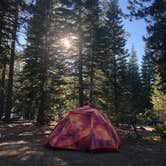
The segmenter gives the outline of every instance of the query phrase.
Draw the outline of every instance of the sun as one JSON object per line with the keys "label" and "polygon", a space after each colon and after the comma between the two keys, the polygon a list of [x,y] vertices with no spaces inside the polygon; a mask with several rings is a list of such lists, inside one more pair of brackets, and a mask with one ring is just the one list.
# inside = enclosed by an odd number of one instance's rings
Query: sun
{"label": "sun", "polygon": [[69,49],[71,46],[71,42],[68,38],[64,38],[61,40],[61,44],[66,48]]}

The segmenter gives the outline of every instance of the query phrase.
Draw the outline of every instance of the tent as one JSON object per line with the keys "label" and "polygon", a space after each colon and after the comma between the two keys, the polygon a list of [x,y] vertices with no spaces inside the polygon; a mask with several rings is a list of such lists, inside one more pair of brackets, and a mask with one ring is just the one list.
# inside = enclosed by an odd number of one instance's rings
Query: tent
{"label": "tent", "polygon": [[47,147],[51,147],[57,149],[83,150],[92,151],[114,151],[118,150],[121,144],[121,139],[119,135],[111,123],[107,118],[103,116],[101,112],[93,108],[89,107],[83,107],[71,111],[60,121],[47,139],[45,143],[46,148]]}

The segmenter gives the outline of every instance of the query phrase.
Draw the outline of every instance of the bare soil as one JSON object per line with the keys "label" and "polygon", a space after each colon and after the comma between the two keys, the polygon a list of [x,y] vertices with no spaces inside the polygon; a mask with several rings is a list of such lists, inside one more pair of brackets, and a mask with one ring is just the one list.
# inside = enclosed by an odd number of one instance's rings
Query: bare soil
{"label": "bare soil", "polygon": [[157,166],[166,166],[166,142],[161,140],[160,137],[151,131],[141,131],[143,138],[140,140],[135,139],[133,135],[129,135],[125,129],[119,129],[121,136],[122,134],[123,144],[118,152],[106,152],[108,153],[100,152],[96,153],[92,152],[84,152],[72,151],[58,150],[48,149],[42,146],[45,140],[55,125],[55,123],[52,123],[48,126],[37,126],[33,123],[27,122],[15,122],[8,124],[3,123],[5,122],[0,122],[0,166]]}

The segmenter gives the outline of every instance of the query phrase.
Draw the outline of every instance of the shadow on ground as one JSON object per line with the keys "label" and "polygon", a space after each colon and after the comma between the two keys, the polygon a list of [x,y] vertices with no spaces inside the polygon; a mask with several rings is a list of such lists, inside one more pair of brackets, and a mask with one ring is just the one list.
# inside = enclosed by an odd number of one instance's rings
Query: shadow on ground
{"label": "shadow on ground", "polygon": [[134,139],[128,139],[124,138],[123,142],[124,142],[119,152],[109,153],[99,153],[85,152],[67,151],[47,149],[42,146],[46,138],[52,129],[54,128],[55,124],[51,124],[50,126],[39,127],[32,124],[28,122],[17,122],[9,124],[5,124],[2,122],[0,122],[0,166],[123,166],[166,166],[166,143],[159,141],[154,142],[150,142],[138,141]]}

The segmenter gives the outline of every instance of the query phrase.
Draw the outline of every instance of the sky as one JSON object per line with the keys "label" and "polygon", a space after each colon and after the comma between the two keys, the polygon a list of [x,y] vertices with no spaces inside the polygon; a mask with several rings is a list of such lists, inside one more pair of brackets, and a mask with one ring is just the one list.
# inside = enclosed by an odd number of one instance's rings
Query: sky
{"label": "sky", "polygon": [[[144,54],[144,50],[145,44],[143,40],[143,36],[147,35],[146,34],[146,24],[144,20],[133,20],[132,22],[127,19],[123,19],[123,24],[125,29],[130,35],[127,39],[126,48],[130,51],[133,44],[135,48],[137,54],[138,64],[141,65],[142,57]],[[124,13],[128,13],[127,6],[128,2],[127,1],[129,0],[119,0],[119,3],[120,7]]]}

